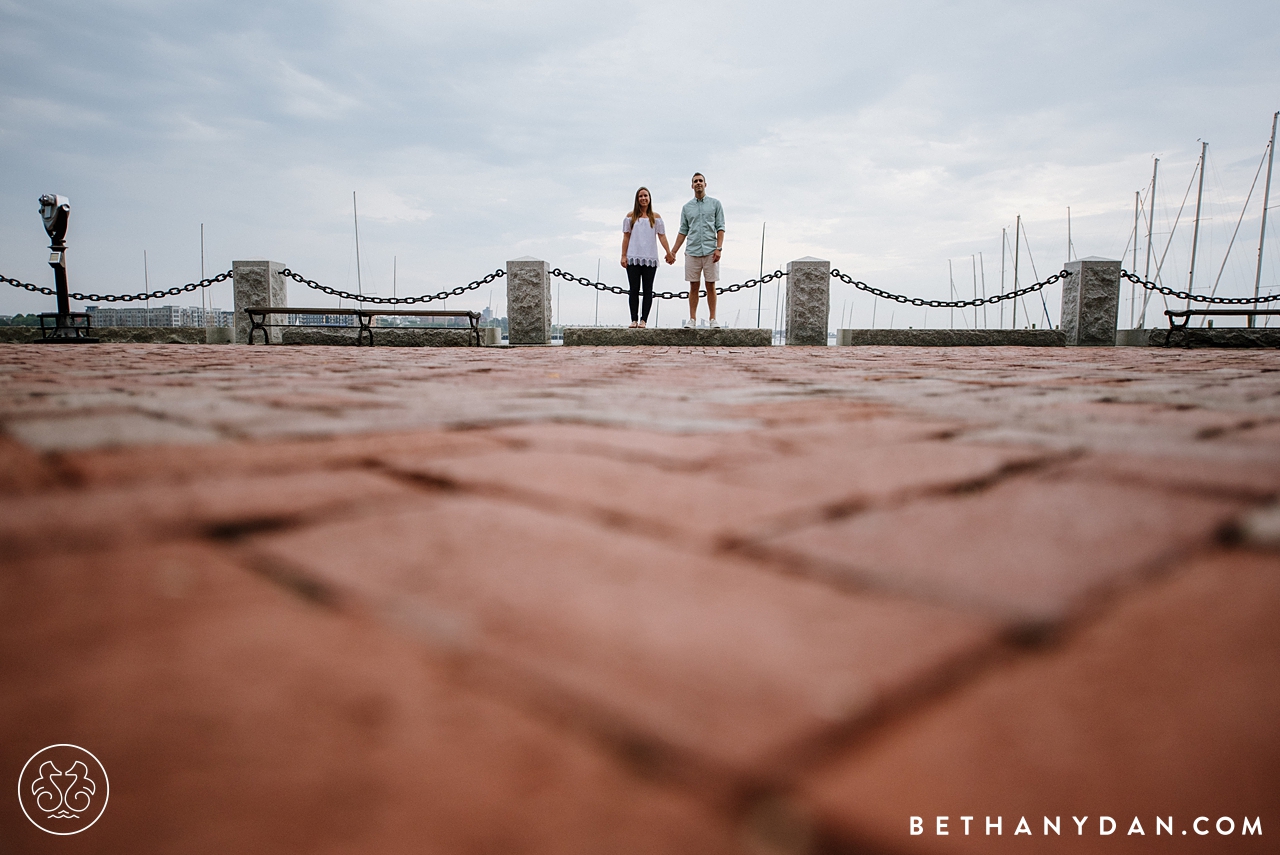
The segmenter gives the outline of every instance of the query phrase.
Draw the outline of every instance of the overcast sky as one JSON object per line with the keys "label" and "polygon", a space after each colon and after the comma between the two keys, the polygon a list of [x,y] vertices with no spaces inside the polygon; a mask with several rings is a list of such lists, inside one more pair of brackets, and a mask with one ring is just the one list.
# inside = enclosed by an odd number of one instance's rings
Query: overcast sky
{"label": "overcast sky", "polygon": [[[152,288],[181,284],[200,277],[200,224],[204,223],[207,273],[225,271],[234,259],[270,257],[335,288],[357,287],[351,192],[358,193],[364,291],[390,295],[395,258],[399,295],[453,288],[528,254],[591,278],[622,285],[620,220],[639,184],[647,185],[673,233],[695,169],[726,207],[727,239],[721,279],[736,283],[759,272],[761,224],[767,221],[765,271],[802,256],[817,256],[878,287],[914,296],[947,298],[949,260],[961,295],[972,295],[974,256],[981,252],[987,292],[1000,289],[1001,231],[1023,217],[1022,285],[1057,269],[1066,258],[1068,206],[1076,255],[1118,258],[1130,245],[1135,192],[1149,183],[1153,155],[1161,158],[1155,222],[1158,257],[1192,178],[1201,138],[1210,142],[1196,291],[1213,287],[1280,105],[1280,2],[841,3],[391,2],[0,1],[0,274],[52,285],[37,198],[53,191],[71,198],[69,272],[72,290],[126,293],[142,290],[145,249]],[[1262,187],[1260,178],[1217,289],[1220,295],[1252,293]],[[1194,186],[1161,274],[1167,284],[1186,287]],[[872,300],[835,284],[832,326],[871,326]],[[565,284],[557,320],[592,323],[595,292]],[[758,299],[752,291],[722,298],[720,319],[754,327]],[[53,300],[4,287],[0,313],[53,310]],[[1280,290],[1280,222],[1269,239],[1262,288]],[[924,313],[880,303],[875,325],[924,325]],[[603,295],[600,322],[625,322],[626,298]],[[327,306],[326,297],[294,285],[290,303]],[[681,268],[662,266],[656,286],[677,291]],[[480,309],[491,300],[487,290],[450,304]],[[213,303],[230,309],[230,287],[212,288]],[[681,312],[665,303],[658,321],[672,326]],[[773,286],[763,296],[764,327],[771,323]],[[498,314],[506,313],[501,280],[491,297]],[[1060,291],[1045,293],[1055,323]],[[930,327],[954,322],[935,309]]]}

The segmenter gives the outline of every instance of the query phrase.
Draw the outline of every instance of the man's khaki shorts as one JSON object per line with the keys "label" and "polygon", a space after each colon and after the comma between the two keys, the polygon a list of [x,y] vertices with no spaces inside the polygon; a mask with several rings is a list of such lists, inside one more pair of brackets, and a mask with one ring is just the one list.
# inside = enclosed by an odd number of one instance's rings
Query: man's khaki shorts
{"label": "man's khaki shorts", "polygon": [[703,281],[715,283],[719,281],[718,268],[718,263],[713,261],[714,254],[702,256],[693,256],[685,254],[685,274],[684,281],[694,283]]}

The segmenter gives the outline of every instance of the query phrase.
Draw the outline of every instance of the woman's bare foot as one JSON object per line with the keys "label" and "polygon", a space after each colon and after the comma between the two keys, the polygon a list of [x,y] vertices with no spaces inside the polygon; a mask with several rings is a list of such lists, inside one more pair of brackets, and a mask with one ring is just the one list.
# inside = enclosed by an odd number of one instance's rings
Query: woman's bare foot
{"label": "woman's bare foot", "polygon": [[637,327],[642,329],[647,327],[646,321],[642,320],[641,320],[637,322]]}

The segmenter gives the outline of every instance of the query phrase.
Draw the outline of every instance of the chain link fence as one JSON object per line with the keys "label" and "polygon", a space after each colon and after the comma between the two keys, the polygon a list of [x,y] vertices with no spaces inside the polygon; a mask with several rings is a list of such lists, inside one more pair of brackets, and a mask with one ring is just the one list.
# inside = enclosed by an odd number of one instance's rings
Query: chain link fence
{"label": "chain link fence", "polygon": [[[1062,270],[1037,283],[1005,293],[982,298],[949,301],[914,298],[873,287],[833,268],[829,276],[874,296],[903,304],[932,308],[972,308],[1015,299],[1038,291],[1071,275],[1068,271]],[[468,284],[432,294],[403,297],[386,297],[356,294],[322,285],[285,267],[281,274],[305,286],[342,299],[381,305],[408,305],[424,303],[464,294],[505,276],[505,270],[500,268]],[[136,294],[120,295],[72,292],[69,298],[86,303],[134,302],[179,295],[232,279],[232,271],[228,270],[215,276],[179,286]],[[1280,293],[1266,296],[1233,298],[1196,294],[1160,285],[1122,269],[1121,278],[1146,289],[1176,299],[1220,305],[1246,305],[1280,301]],[[629,288],[610,285],[572,274],[557,267],[550,271],[551,276],[598,290],[620,295],[629,294]],[[761,277],[719,288],[718,293],[732,293],[763,285],[787,276],[780,268]],[[0,282],[42,295],[55,296],[55,289],[0,276]],[[654,299],[688,299],[689,290],[679,292],[663,291],[654,293]]]}
{"label": "chain link fence", "polygon": [[[620,295],[629,294],[629,288],[621,286],[613,286],[569,273],[558,268],[550,270],[551,276],[598,290]],[[758,278],[747,280],[743,282],[717,288],[717,294],[731,293],[759,286],[787,276],[781,269]],[[665,291],[652,293],[653,299],[688,299],[689,290],[677,292]]]}
{"label": "chain link fence", "polygon": [[1012,300],[1025,295],[1036,292],[1071,275],[1066,269],[1050,276],[1043,281],[1009,292],[988,297],[954,301],[928,300],[896,294],[879,289],[857,280],[837,269],[831,269],[830,276],[877,297],[900,303],[919,307],[940,308],[969,308],[998,303],[1007,300]]}
{"label": "chain link fence", "polygon": [[[137,294],[123,295],[113,295],[87,294],[71,291],[68,295],[70,299],[88,303],[134,302],[167,297],[194,291],[232,278],[232,271],[228,270],[213,277],[179,286]],[[25,290],[50,296],[56,296],[55,289],[23,282],[7,277],[0,276],[0,281]]]}
{"label": "chain link fence", "polygon": [[371,303],[381,305],[409,305],[429,302],[463,294],[481,287],[505,276],[507,272],[500,268],[466,285],[428,295],[404,297],[384,297],[354,294],[325,286],[294,272],[288,268],[284,268],[280,273],[308,287],[339,298],[364,303]]}
{"label": "chain link fence", "polygon": [[1219,305],[1247,305],[1272,302],[1280,299],[1280,294],[1254,297],[1231,298],[1208,295],[1200,295],[1163,286],[1122,269],[1121,274],[1122,278],[1147,290],[1156,292],[1172,298]]}

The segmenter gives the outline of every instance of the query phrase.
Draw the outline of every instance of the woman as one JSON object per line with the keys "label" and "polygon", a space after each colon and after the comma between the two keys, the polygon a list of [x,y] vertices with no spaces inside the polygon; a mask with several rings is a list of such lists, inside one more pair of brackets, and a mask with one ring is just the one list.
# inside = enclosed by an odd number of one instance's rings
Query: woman
{"label": "woman", "polygon": [[[656,244],[660,241],[667,256],[671,255],[662,218],[652,210],[651,197],[647,188],[641,187],[636,192],[632,210],[624,216],[621,264],[627,271],[629,283],[629,302],[631,317],[630,328],[645,328],[653,299],[653,284],[659,260]],[[643,286],[643,307],[640,306],[640,294]]]}

